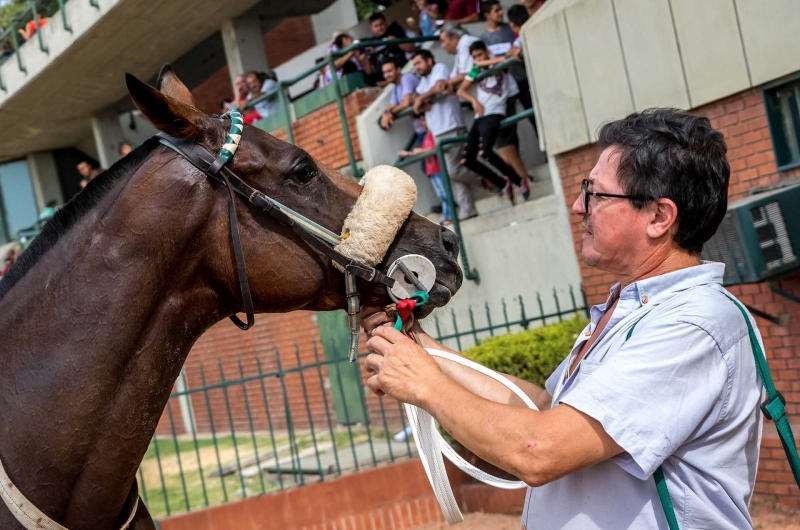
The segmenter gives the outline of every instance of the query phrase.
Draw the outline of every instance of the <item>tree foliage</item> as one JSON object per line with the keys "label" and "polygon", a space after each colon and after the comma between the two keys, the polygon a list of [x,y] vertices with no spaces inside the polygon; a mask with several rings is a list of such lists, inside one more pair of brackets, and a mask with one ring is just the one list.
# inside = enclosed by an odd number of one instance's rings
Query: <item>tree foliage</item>
{"label": "tree foliage", "polygon": [[[0,3],[0,28],[4,31],[12,26],[16,30],[32,19],[31,0],[7,0]],[[36,3],[39,17],[50,17],[59,10],[59,4],[58,0],[37,0]]]}

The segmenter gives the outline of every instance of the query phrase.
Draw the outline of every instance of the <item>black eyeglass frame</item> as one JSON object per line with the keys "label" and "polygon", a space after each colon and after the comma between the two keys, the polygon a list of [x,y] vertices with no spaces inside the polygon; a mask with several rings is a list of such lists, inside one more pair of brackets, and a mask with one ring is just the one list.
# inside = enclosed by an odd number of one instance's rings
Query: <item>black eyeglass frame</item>
{"label": "black eyeglass frame", "polygon": [[582,201],[584,209],[584,213],[589,214],[589,202],[591,196],[599,197],[618,198],[622,198],[632,200],[637,200],[650,201],[655,200],[653,197],[616,194],[589,191],[588,187],[590,183],[589,179],[583,179],[581,186]]}

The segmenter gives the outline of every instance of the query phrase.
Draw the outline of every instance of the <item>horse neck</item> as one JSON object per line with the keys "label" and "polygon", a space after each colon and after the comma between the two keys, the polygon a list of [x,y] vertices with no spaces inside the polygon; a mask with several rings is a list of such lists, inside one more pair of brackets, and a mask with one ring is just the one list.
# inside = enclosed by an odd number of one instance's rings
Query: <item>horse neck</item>
{"label": "horse neck", "polygon": [[[121,180],[51,248],[0,301],[0,456],[13,483],[41,510],[70,529],[113,528],[182,365],[194,341],[220,317],[220,300],[201,254],[212,247],[208,218],[215,206],[207,181],[171,175],[166,180],[158,154],[149,158],[133,176]],[[4,526],[5,507],[0,502],[0,528]]]}

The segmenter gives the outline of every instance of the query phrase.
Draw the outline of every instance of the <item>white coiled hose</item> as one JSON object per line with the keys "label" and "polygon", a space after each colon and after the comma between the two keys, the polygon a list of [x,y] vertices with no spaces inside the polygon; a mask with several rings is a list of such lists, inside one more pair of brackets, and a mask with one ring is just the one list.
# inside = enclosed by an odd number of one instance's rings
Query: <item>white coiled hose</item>
{"label": "white coiled hose", "polygon": [[[413,405],[404,404],[406,413],[411,426],[416,446],[425,471],[435,495],[449,525],[454,525],[464,520],[450,486],[444,465],[443,455],[462,471],[485,484],[502,489],[523,489],[527,485],[521,481],[513,481],[497,478],[473,466],[461,457],[442,437],[438,430],[434,419],[429,413]],[[508,388],[524,402],[530,409],[539,410],[532,400],[520,389],[504,376],[463,357],[440,350],[425,348],[430,355],[448,360],[473,369],[499,382]]]}

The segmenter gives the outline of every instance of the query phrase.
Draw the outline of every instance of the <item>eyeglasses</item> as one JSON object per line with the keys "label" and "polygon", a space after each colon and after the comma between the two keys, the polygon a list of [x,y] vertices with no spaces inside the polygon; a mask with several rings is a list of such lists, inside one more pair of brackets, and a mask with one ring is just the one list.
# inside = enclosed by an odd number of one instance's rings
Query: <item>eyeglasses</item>
{"label": "eyeglasses", "polygon": [[640,196],[616,194],[605,193],[589,191],[588,187],[592,183],[587,179],[583,179],[581,186],[581,196],[584,213],[589,213],[589,202],[591,196],[600,197],[617,198],[621,198],[633,200],[639,200],[648,201],[655,200],[654,198],[646,196]]}

